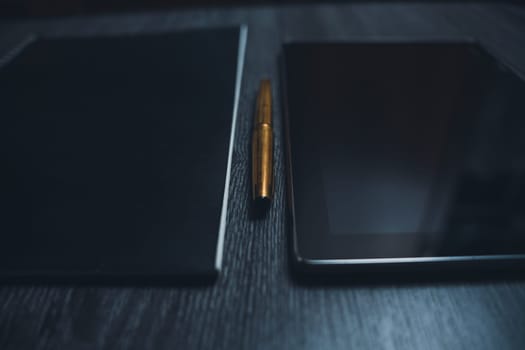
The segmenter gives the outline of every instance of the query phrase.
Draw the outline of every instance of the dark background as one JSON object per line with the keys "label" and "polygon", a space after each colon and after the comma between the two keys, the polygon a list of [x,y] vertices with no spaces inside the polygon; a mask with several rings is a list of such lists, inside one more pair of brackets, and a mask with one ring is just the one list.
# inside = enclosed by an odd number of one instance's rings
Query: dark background
{"label": "dark background", "polygon": [[[75,15],[93,13],[151,10],[183,8],[189,8],[197,6],[203,7],[207,6],[220,7],[245,6],[255,6],[269,4],[276,5],[299,4],[309,4],[337,2],[342,4],[355,3],[393,3],[397,1],[393,0],[384,0],[380,1],[364,0],[343,0],[327,1],[305,0],[0,0],[0,17],[24,17],[28,16],[33,17],[52,16]],[[510,3],[523,4],[525,0],[483,0],[479,1],[471,0],[467,0],[462,3]],[[457,3],[460,1],[454,0],[410,0],[404,2],[423,3]]]}
{"label": "dark background", "polygon": [[[186,8],[173,10],[107,14],[48,19],[0,19],[0,53],[5,53],[33,33],[57,36],[163,32],[180,29],[221,26],[245,23],[249,25],[247,53],[241,92],[225,243],[224,268],[215,285],[210,287],[98,286],[0,285],[0,349],[219,349],[525,349],[525,282],[514,279],[473,281],[467,278],[452,282],[439,281],[404,283],[393,281],[344,285],[304,285],[295,281],[288,262],[282,134],[282,115],[277,60],[283,42],[293,40],[344,40],[350,38],[404,37],[415,38],[460,38],[469,36],[477,39],[500,57],[525,73],[525,10],[522,5],[486,3],[482,4],[359,3],[351,4],[260,6],[201,9]],[[256,221],[249,216],[249,146],[255,97],[260,81],[264,76],[272,79],[275,100],[276,168],[276,197],[267,218]]]}

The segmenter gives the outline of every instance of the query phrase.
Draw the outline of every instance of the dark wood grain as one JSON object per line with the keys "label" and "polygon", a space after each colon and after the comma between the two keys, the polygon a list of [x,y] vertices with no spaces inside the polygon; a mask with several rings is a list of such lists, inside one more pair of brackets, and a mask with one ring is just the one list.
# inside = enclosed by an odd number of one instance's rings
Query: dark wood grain
{"label": "dark wood grain", "polygon": [[525,349],[525,282],[514,281],[401,284],[338,286],[301,286],[293,282],[288,265],[284,207],[284,171],[282,141],[281,105],[275,103],[276,163],[276,197],[268,217],[262,220],[251,220],[249,213],[249,140],[254,101],[260,78],[272,78],[275,98],[279,96],[277,56],[283,41],[299,39],[340,40],[356,37],[394,36],[456,38],[467,36],[476,38],[509,63],[525,72],[525,8],[516,5],[362,4],[358,5],[336,5],[236,8],[157,13],[68,18],[52,20],[0,21],[0,52],[5,52],[32,33],[51,35],[94,35],[105,33],[161,32],[185,28],[218,26],[247,23],[250,27],[233,164],[230,204],[225,245],[224,269],[214,287],[143,288],[116,287],[0,286],[0,349],[349,349]]}

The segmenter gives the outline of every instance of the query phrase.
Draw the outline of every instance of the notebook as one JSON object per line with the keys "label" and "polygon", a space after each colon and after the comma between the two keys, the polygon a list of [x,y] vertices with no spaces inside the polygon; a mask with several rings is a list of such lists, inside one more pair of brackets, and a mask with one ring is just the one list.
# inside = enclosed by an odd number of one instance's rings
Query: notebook
{"label": "notebook", "polygon": [[0,68],[0,160],[2,167],[0,174],[0,276],[7,280],[124,281],[155,281],[166,282],[211,280],[221,268],[225,233],[232,154],[247,32],[245,27],[185,31],[176,33],[74,38],[37,38],[23,47]]}

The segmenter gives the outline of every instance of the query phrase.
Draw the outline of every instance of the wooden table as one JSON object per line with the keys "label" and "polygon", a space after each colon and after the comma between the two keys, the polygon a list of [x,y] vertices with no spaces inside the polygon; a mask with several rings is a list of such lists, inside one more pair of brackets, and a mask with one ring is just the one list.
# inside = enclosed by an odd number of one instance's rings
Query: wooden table
{"label": "wooden table", "polygon": [[250,25],[234,157],[223,272],[213,287],[130,287],[0,286],[0,349],[209,349],[525,349],[525,281],[431,283],[336,286],[304,286],[294,283],[289,270],[284,209],[284,165],[283,160],[281,106],[276,103],[276,199],[267,218],[260,221],[251,220],[248,213],[249,193],[249,141],[254,100],[259,80],[269,76],[274,83],[274,95],[279,96],[277,57],[285,40],[339,40],[388,36],[407,36],[413,38],[448,38],[475,37],[498,55],[525,72],[525,8],[518,5],[471,4],[386,4],[325,5],[199,9],[160,13],[102,15],[89,17],[0,21],[0,52],[4,52],[31,33],[53,35],[95,35],[103,33],[161,32],[185,28],[222,26],[244,23]]}

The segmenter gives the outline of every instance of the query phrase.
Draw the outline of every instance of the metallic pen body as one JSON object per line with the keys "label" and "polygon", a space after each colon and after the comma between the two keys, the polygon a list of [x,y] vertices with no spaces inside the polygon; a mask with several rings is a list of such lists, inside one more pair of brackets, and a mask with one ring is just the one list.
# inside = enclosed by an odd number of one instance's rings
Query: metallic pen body
{"label": "metallic pen body", "polygon": [[261,81],[260,90],[257,98],[256,111],[253,130],[252,143],[252,194],[254,200],[272,200],[274,190],[273,177],[273,137],[272,114],[272,106],[271,87],[269,79]]}

